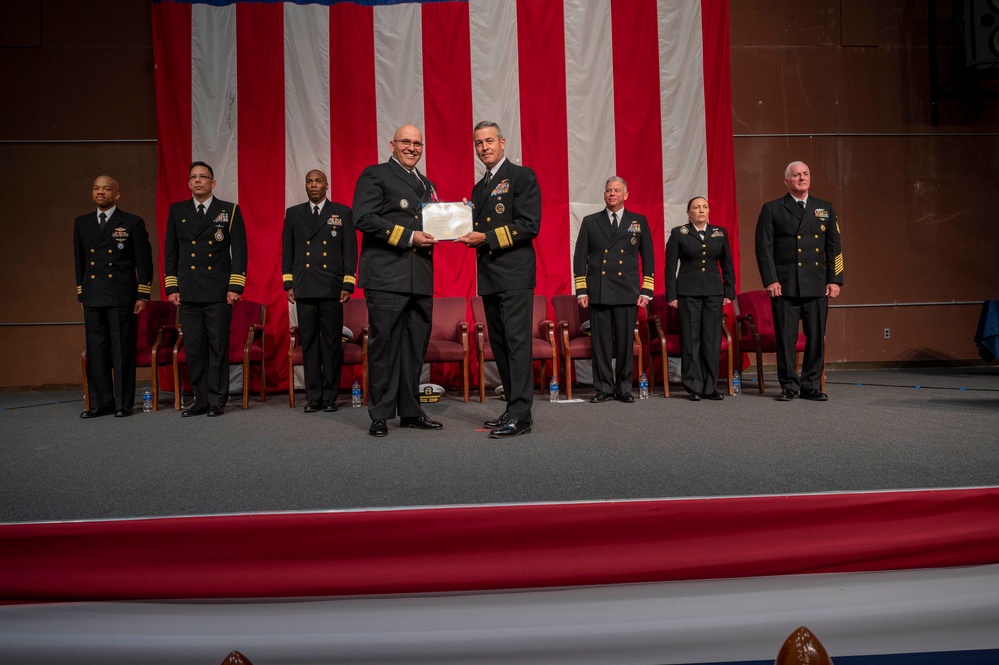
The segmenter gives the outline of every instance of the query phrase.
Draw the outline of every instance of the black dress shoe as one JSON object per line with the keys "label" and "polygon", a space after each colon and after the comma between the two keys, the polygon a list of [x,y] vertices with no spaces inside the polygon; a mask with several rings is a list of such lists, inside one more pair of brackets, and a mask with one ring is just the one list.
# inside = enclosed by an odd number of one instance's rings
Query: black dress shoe
{"label": "black dress shoe", "polygon": [[224,411],[224,407],[220,406],[209,406],[207,412],[207,417],[215,417],[223,415]]}
{"label": "black dress shoe", "polygon": [[117,410],[114,414],[114,418],[123,418],[132,415],[132,409],[129,408]]}
{"label": "black dress shoe", "polygon": [[200,407],[191,407],[190,409],[186,410],[181,413],[182,417],[187,417],[200,416],[206,414],[209,410],[208,405]]}
{"label": "black dress shoe", "polygon": [[723,395],[716,391],[709,393],[704,393],[702,396],[703,399],[715,401],[720,401],[724,399]]}
{"label": "black dress shoe", "polygon": [[613,399],[612,395],[602,391],[598,391],[590,400],[591,403],[602,403]]}
{"label": "black dress shoe", "polygon": [[380,437],[387,436],[388,432],[387,425],[385,420],[373,420],[369,429],[369,434],[373,436]]}
{"label": "black dress shoe", "polygon": [[407,417],[402,417],[400,420],[400,426],[418,429],[429,430],[438,430],[443,428],[442,423],[435,421],[424,415],[425,416]]}
{"label": "black dress shoe", "polygon": [[829,396],[818,389],[812,389],[810,390],[806,390],[801,393],[800,398],[815,401],[827,401]]}
{"label": "black dress shoe", "polygon": [[506,438],[520,435],[531,431],[533,425],[533,421],[529,419],[525,420],[511,418],[503,425],[489,432],[490,438]]}
{"label": "black dress shoe", "polygon": [[797,393],[793,390],[785,388],[776,396],[776,401],[783,401],[781,402],[792,401],[796,396],[797,398]]}
{"label": "black dress shoe", "polygon": [[634,396],[629,392],[627,393],[621,393],[616,395],[615,398],[618,401],[624,403],[633,403],[635,400]]}
{"label": "black dress shoe", "polygon": [[337,412],[338,408],[334,400],[328,400],[323,402],[323,411],[328,413]]}
{"label": "black dress shoe", "polygon": [[110,408],[94,408],[87,410],[83,411],[79,416],[84,419],[95,418],[107,415],[114,413],[114,410]]}
{"label": "black dress shoe", "polygon": [[701,396],[697,393],[693,392],[689,392],[687,396],[687,399],[694,402],[701,401]]}
{"label": "black dress shoe", "polygon": [[492,420],[485,421],[484,426],[493,429],[503,426],[509,421],[509,414],[505,411],[499,418]]}
{"label": "black dress shoe", "polygon": [[304,408],[304,413],[312,413],[320,411],[321,407],[319,402],[315,400],[309,400],[306,404]]}

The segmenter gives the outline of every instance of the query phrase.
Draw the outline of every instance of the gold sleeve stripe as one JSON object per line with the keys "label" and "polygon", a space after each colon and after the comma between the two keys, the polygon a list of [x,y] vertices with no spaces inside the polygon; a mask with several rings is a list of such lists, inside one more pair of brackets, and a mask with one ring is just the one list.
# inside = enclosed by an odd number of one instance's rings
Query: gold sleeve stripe
{"label": "gold sleeve stripe", "polygon": [[139,285],[138,286],[138,292],[141,293],[146,294],[150,294],[151,292],[151,285],[141,284]]}
{"label": "gold sleeve stripe", "polygon": [[501,248],[507,248],[513,245],[512,237],[508,226],[504,226],[496,229],[497,241]]}
{"label": "gold sleeve stripe", "polygon": [[404,227],[397,225],[395,225],[390,235],[388,243],[393,246],[397,246],[401,239],[404,231]]}
{"label": "gold sleeve stripe", "polygon": [[82,286],[78,285],[77,288],[77,295],[82,294]]}
{"label": "gold sleeve stripe", "polygon": [[246,280],[245,276],[237,274],[232,274],[230,277],[229,284],[234,285],[238,285],[245,286],[245,282]]}
{"label": "gold sleeve stripe", "polygon": [[164,280],[166,287],[174,287],[178,286],[178,280],[176,276],[166,276]]}
{"label": "gold sleeve stripe", "polygon": [[293,281],[293,275],[291,274],[283,274],[282,277],[283,281]]}
{"label": "gold sleeve stripe", "polygon": [[835,274],[838,275],[842,273],[844,268],[843,254],[838,254],[835,259],[834,265],[835,269]]}
{"label": "gold sleeve stripe", "polygon": [[344,278],[344,283],[347,284],[352,284],[352,285],[356,284],[356,280],[355,276],[351,275],[345,275]]}
{"label": "gold sleeve stripe", "polygon": [[574,278],[574,284],[577,289],[583,288],[587,288],[587,280],[585,276],[579,276]]}
{"label": "gold sleeve stripe", "polygon": [[654,284],[655,284],[653,276],[645,276],[643,280],[642,289],[654,290]]}

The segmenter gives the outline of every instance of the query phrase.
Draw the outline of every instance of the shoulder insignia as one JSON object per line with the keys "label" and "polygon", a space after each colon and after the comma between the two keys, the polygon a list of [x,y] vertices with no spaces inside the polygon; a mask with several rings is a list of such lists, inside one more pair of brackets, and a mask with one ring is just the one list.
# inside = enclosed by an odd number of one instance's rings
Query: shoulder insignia
{"label": "shoulder insignia", "polygon": [[688,234],[690,232],[689,231],[688,227],[684,226],[680,228],[680,233],[684,234]]}

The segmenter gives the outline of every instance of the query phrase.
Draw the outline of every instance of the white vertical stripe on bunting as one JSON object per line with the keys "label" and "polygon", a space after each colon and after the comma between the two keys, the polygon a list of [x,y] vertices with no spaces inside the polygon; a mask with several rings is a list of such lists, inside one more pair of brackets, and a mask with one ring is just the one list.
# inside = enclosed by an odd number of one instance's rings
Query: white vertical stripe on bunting
{"label": "white vertical stripe on bunting", "polygon": [[[417,125],[424,133],[424,142],[431,143],[432,139],[425,136],[422,41],[422,19],[421,4],[414,3],[384,6],[375,6],[374,11],[374,37],[375,83],[379,162],[387,159],[390,153],[388,145],[399,127],[408,124]],[[426,155],[432,145],[424,151],[423,160],[417,165],[421,172],[425,170]]]}
{"label": "white vertical stripe on bunting", "polygon": [[[517,164],[523,164],[523,151],[521,138],[517,9],[516,0],[469,0],[469,9],[471,53],[473,124],[488,119],[499,124],[506,139],[506,158]],[[485,170],[480,161],[475,158],[475,182],[482,178]],[[471,146],[472,128],[468,128],[469,142]]]}
{"label": "white vertical stripe on bunting", "polygon": [[567,265],[572,266],[572,256],[582,219],[586,215],[596,212],[603,207],[603,186],[607,177],[614,174],[616,164],[612,32],[610,0],[566,0],[564,7],[566,86],[570,219],[570,254]]}
{"label": "white vertical stripe on bunting", "polygon": [[287,207],[306,201],[304,187],[305,175],[310,169],[318,168],[329,174],[331,142],[330,119],[329,10],[327,6],[285,3],[284,8],[286,167],[285,199]]}
{"label": "white vertical stripe on bunting", "polygon": [[671,229],[686,222],[686,202],[695,195],[707,196],[707,167],[705,109],[703,75],[703,51],[700,2],[674,2],[670,0],[658,0],[657,4],[659,28],[663,158],[665,236],[667,240]]}
{"label": "white vertical stripe on bunting", "polygon": [[[304,189],[305,173],[314,168],[318,168],[329,174],[331,144],[330,123],[329,10],[327,6],[284,3],[285,100],[285,208],[307,200]],[[293,374],[296,388],[304,388],[304,366],[295,366]],[[296,307],[289,302],[289,325],[298,326]]]}
{"label": "white vertical stripe on bunting", "polygon": [[219,7],[196,4],[192,6],[192,160],[204,161],[213,167],[217,184],[215,194],[220,198],[234,201],[238,200],[238,132],[237,109],[236,6]]}

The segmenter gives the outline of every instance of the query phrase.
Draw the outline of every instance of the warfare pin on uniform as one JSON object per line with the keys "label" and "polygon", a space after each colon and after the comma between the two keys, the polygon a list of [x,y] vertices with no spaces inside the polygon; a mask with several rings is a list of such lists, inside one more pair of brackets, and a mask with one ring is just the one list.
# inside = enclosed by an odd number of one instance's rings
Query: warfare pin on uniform
{"label": "warfare pin on uniform", "polygon": [[505,210],[505,206],[501,203],[497,203],[495,207],[495,210],[496,214],[503,214]]}

